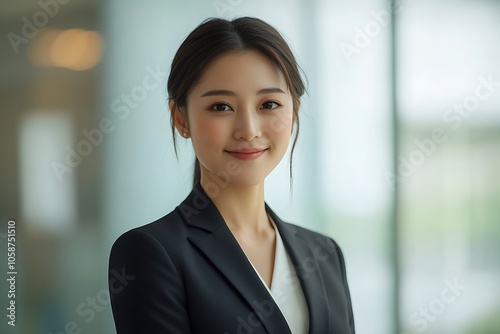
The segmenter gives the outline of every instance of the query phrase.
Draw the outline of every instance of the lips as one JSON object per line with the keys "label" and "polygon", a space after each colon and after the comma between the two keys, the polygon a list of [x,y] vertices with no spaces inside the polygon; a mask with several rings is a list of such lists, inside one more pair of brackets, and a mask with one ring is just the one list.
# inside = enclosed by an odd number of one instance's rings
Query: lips
{"label": "lips", "polygon": [[225,151],[234,157],[240,160],[252,160],[256,159],[262,155],[267,149],[252,148],[248,148],[246,149],[242,149],[234,151]]}

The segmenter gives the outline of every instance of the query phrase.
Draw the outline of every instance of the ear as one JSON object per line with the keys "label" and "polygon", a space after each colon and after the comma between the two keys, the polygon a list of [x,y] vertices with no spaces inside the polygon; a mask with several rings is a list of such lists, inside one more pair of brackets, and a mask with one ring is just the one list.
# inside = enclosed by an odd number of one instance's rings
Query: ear
{"label": "ear", "polygon": [[187,115],[177,107],[174,107],[175,102],[171,99],[169,102],[169,108],[174,121],[174,124],[176,128],[181,135],[181,136],[186,138],[189,137],[189,128],[187,119]]}

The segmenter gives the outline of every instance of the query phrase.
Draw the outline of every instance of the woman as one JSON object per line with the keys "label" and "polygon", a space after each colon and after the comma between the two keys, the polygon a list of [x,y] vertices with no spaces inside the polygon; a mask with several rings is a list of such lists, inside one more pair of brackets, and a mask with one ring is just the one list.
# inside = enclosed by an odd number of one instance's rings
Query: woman
{"label": "woman", "polygon": [[[174,57],[168,82],[169,104],[174,145],[176,129],[184,138],[191,138],[196,156],[193,190],[172,212],[152,223],[133,229],[121,235],[112,247],[109,266],[112,309],[118,334],[133,333],[274,333],[278,334],[293,333],[354,333],[354,322],[342,251],[331,238],[281,220],[264,200],[264,180],[284,157],[295,124],[297,128],[292,147],[292,155],[298,134],[300,98],[305,89],[295,59],[286,42],[275,29],[259,19],[246,17],[233,20],[209,19],[197,27],[184,41]],[[115,287],[117,272],[128,276],[127,284],[120,288]]]}

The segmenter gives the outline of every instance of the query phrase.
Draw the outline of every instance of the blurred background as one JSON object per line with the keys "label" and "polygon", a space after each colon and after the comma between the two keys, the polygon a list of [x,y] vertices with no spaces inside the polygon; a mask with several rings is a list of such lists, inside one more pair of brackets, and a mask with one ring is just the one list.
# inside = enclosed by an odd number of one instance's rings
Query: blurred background
{"label": "blurred background", "polygon": [[[398,1],[364,0],[349,1],[311,0],[151,0],[142,2],[127,0],[3,0],[0,6],[0,169],[0,285],[1,333],[115,333],[107,287],[107,263],[111,244],[122,232],[157,219],[171,211],[191,191],[194,154],[189,141],[181,142],[178,162],[173,151],[165,89],[170,63],[182,40],[206,17],[257,16],[278,28],[290,44],[308,78],[308,94],[303,98],[299,139],[294,157],[293,194],[288,179],[288,155],[266,180],[266,202],[285,220],[326,234],[338,241],[345,255],[357,333],[380,334],[402,333],[499,334],[500,326],[500,1],[489,0]],[[16,328],[7,325],[7,221],[16,221]]]}

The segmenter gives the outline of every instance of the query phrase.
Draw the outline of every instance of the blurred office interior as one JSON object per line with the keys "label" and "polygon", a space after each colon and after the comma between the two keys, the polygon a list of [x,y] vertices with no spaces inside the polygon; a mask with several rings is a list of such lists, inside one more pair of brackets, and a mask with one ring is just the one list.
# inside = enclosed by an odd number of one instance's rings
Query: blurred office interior
{"label": "blurred office interior", "polygon": [[[279,28],[291,46],[308,79],[308,92],[302,100],[299,141],[294,155],[293,194],[289,192],[288,153],[266,181],[266,202],[285,220],[334,237],[344,252],[358,333],[500,334],[500,2],[491,0],[396,1],[366,0],[251,0],[152,0],[148,1],[114,0],[4,0],[0,6],[0,136],[0,224],[1,270],[6,272],[6,224],[13,219],[17,229],[17,328],[8,326],[2,313],[0,333],[115,333],[107,288],[107,261],[112,242],[126,230],[151,222],[171,211],[191,190],[194,153],[188,141],[180,142],[178,162],[173,151],[165,82],[174,53],[187,34],[208,17],[256,16]],[[6,280],[0,280],[1,310],[7,310]]]}

